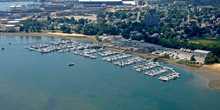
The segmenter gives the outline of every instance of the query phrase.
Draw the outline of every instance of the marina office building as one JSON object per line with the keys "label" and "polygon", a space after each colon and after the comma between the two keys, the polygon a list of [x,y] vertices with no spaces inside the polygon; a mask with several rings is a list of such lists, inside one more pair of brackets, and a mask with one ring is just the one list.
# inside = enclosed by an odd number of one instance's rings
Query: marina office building
{"label": "marina office building", "polygon": [[194,50],[194,51],[193,55],[197,57],[204,57],[204,58],[212,54],[211,51],[201,50]]}

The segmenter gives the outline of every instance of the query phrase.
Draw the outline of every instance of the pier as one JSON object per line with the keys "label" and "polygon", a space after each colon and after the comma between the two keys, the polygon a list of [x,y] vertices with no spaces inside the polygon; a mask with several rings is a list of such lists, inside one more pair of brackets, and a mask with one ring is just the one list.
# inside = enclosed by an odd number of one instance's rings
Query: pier
{"label": "pier", "polygon": [[171,73],[165,76],[160,76],[158,79],[162,81],[169,82],[170,80],[174,80],[178,78],[180,78],[180,74],[176,72],[172,73]]}
{"label": "pier", "polygon": [[[109,50],[105,50],[102,48],[95,48],[98,46],[94,45],[91,45],[78,42],[69,40],[63,40],[59,41],[53,41],[47,44],[45,43],[29,45],[25,46],[24,48],[30,51],[34,51],[36,52],[43,53],[60,52],[58,53],[72,52],[76,55],[82,56],[86,58],[95,59],[99,57],[93,54],[96,54],[102,57],[101,59],[104,61],[110,62],[114,62],[114,65],[122,67],[129,66],[135,64],[137,64],[132,67],[129,68],[136,71],[140,73],[144,71],[145,71],[143,74],[154,77],[157,75],[159,80],[167,82],[171,80],[175,80],[175,79],[180,77],[180,73],[177,73],[174,69],[170,67],[162,66],[157,62],[153,61],[153,59],[147,59],[120,52]],[[69,63],[68,66],[72,66],[75,64],[73,63]],[[169,74],[163,76],[158,76],[164,74],[167,73]],[[170,71],[173,73],[168,73]],[[119,60],[121,61],[116,61]]]}

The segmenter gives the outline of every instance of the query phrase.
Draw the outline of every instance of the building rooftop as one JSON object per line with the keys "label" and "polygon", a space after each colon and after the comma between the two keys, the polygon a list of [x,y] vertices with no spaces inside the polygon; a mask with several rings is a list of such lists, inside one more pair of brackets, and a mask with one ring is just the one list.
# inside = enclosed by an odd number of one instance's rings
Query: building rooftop
{"label": "building rooftop", "polygon": [[19,23],[19,21],[8,21],[8,23]]}
{"label": "building rooftop", "polygon": [[79,0],[79,2],[119,2],[123,0],[121,0]]}
{"label": "building rooftop", "polygon": [[15,27],[15,25],[5,25],[5,27]]}
{"label": "building rooftop", "polygon": [[198,50],[194,50],[194,52],[205,53],[207,54],[211,52],[211,51],[202,50],[196,49]]}

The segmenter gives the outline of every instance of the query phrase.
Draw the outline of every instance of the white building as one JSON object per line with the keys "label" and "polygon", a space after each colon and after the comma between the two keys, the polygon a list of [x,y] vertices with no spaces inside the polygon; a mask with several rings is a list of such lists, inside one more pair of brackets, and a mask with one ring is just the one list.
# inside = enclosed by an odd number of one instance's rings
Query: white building
{"label": "white building", "polygon": [[5,29],[6,31],[11,30],[15,30],[15,25],[5,25]]}
{"label": "white building", "polygon": [[10,10],[13,11],[21,11],[22,7],[21,5],[15,5],[17,6],[12,5],[11,7],[10,5]]}
{"label": "white building", "polygon": [[123,0],[122,1],[122,3],[125,5],[136,5],[136,2],[135,1]]}
{"label": "white building", "polygon": [[21,19],[15,19],[15,21],[19,21],[19,24],[23,24],[27,18],[23,18]]}
{"label": "white building", "polygon": [[9,19],[1,19],[1,24],[7,24],[8,20]]}
{"label": "white building", "polygon": [[11,25],[19,26],[20,22],[18,21],[8,21],[8,24]]}
{"label": "white building", "polygon": [[201,50],[194,50],[194,51],[193,55],[197,57],[206,57],[210,55],[211,55],[211,51]]}

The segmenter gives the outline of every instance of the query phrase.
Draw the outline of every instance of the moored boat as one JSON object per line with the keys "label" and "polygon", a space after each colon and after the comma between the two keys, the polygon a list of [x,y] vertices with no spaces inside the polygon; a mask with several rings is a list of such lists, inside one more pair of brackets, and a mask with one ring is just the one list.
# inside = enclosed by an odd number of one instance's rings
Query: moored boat
{"label": "moored boat", "polygon": [[74,66],[74,63],[69,63],[66,65],[70,66]]}

